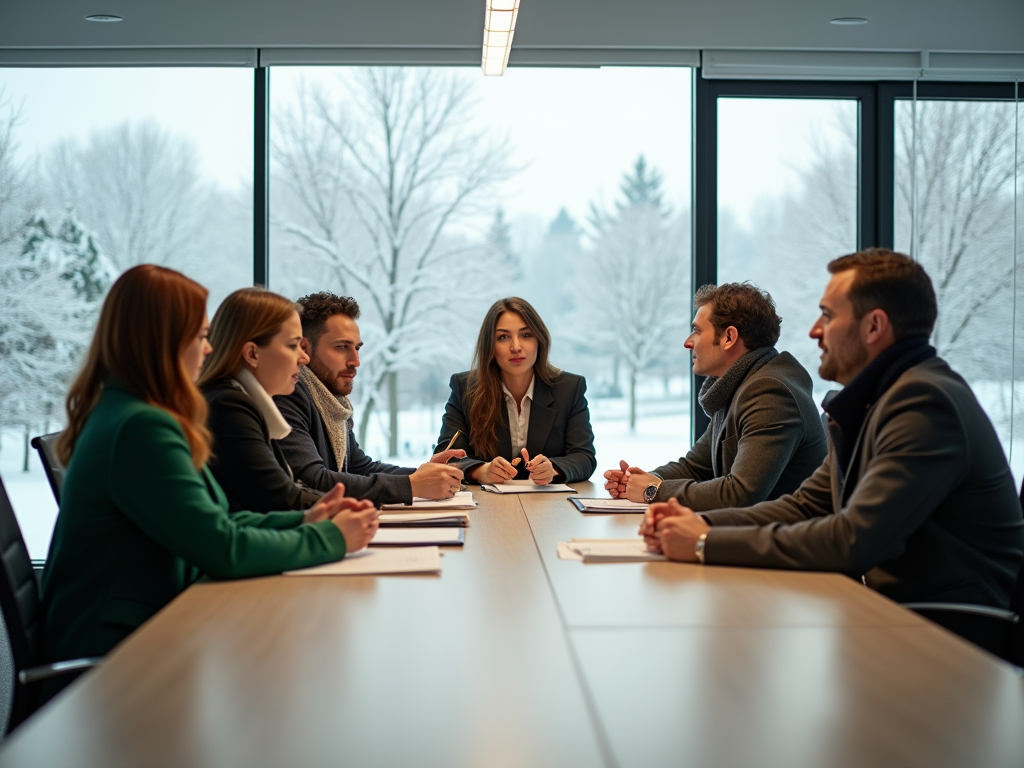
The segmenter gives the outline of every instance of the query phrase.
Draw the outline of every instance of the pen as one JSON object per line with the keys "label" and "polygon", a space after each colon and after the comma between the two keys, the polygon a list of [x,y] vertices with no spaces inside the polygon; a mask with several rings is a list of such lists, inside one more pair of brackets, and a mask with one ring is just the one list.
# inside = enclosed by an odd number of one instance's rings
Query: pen
{"label": "pen", "polygon": [[461,430],[456,430],[455,434],[452,437],[445,449],[445,451],[450,450],[452,446],[461,433]]}

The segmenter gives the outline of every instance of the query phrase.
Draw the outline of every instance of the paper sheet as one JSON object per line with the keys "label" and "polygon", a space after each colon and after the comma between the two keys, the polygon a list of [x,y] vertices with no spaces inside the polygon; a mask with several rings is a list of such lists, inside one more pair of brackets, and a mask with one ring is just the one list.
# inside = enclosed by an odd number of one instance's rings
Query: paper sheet
{"label": "paper sheet", "polygon": [[465,511],[452,510],[448,511],[440,510],[436,512],[381,513],[379,517],[380,526],[419,526],[448,527],[465,527],[469,525],[469,514]]}
{"label": "paper sheet", "polygon": [[409,573],[441,573],[440,550],[435,546],[428,547],[406,547],[366,549],[347,555],[343,560],[300,570],[287,571],[283,574],[287,576],[350,575],[375,575]]}
{"label": "paper sheet", "polygon": [[407,528],[396,527],[392,528],[379,528],[371,541],[369,546],[402,546],[451,545],[458,546],[464,544],[464,528],[458,527],[421,527]]}
{"label": "paper sheet", "polygon": [[641,562],[666,560],[665,556],[648,551],[643,540],[639,539],[581,539],[575,538],[568,542],[558,542],[558,555],[560,559],[579,560],[585,563]]}
{"label": "paper sheet", "polygon": [[459,491],[451,499],[431,500],[414,496],[412,505],[400,504],[388,504],[382,505],[381,509],[386,510],[432,510],[455,509],[472,509],[478,505],[470,491]]}
{"label": "paper sheet", "polygon": [[583,512],[608,512],[631,513],[645,513],[649,505],[642,502],[633,502],[626,499],[598,498],[587,498],[575,496],[568,499],[583,505]]}
{"label": "paper sheet", "polygon": [[521,480],[510,480],[502,484],[487,484],[481,486],[484,490],[495,493],[504,494],[531,493],[574,492],[575,489],[565,484],[536,485],[531,479],[523,479]]}

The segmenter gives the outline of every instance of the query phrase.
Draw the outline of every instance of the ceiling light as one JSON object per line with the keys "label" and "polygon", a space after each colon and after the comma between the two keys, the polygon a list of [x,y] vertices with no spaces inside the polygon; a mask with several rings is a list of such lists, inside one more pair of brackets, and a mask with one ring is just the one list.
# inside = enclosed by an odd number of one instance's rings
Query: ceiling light
{"label": "ceiling light", "polygon": [[123,18],[119,16],[108,14],[97,14],[93,15],[85,16],[85,20],[93,22],[119,22],[123,21]]}
{"label": "ceiling light", "polygon": [[485,75],[502,75],[507,67],[519,6],[519,0],[486,0],[486,7],[482,55],[482,67]]}
{"label": "ceiling light", "polygon": [[854,17],[841,17],[837,18],[831,19],[829,23],[835,25],[861,25],[869,23],[866,18]]}

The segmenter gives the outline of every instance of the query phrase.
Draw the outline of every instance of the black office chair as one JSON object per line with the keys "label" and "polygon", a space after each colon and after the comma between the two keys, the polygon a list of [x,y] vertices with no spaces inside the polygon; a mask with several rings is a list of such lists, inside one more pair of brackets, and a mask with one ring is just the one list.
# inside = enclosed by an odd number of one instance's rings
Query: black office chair
{"label": "black office chair", "polygon": [[57,458],[55,450],[55,442],[62,433],[56,432],[32,438],[31,446],[36,449],[39,455],[54,496],[59,507],[60,501],[60,493],[66,469]]}
{"label": "black office chair", "polygon": [[0,588],[0,607],[6,627],[15,672],[13,700],[7,726],[8,733],[29,717],[38,706],[38,681],[87,669],[99,663],[102,659],[92,658],[37,665],[40,653],[41,625],[41,606],[38,588],[31,561],[5,487],[0,479]]}
{"label": "black office chair", "polygon": [[[968,604],[944,603],[905,603],[904,606],[929,619],[1018,667],[1024,667],[1024,600],[1024,565],[1019,572],[1012,592],[1009,610]],[[1024,510],[1024,482],[1020,494],[1022,510]]]}

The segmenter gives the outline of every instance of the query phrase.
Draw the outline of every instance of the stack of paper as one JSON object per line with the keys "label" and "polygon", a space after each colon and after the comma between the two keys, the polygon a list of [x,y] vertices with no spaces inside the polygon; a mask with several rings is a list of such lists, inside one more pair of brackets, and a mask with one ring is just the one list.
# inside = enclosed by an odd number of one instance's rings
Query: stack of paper
{"label": "stack of paper", "polygon": [[288,576],[347,575],[372,575],[410,573],[441,573],[440,551],[436,546],[428,547],[365,549],[351,553],[339,561],[309,568],[284,572]]}
{"label": "stack of paper", "polygon": [[411,505],[403,504],[388,504],[382,505],[381,510],[438,510],[471,509],[476,507],[477,503],[474,499],[472,493],[468,491],[461,491],[454,494],[453,498],[436,500],[414,497]]}
{"label": "stack of paper", "polygon": [[429,545],[462,546],[464,542],[464,529],[460,527],[390,527],[379,528],[371,541],[369,546],[425,546]]}
{"label": "stack of paper", "polygon": [[495,493],[504,494],[532,493],[571,492],[575,490],[568,485],[564,484],[537,485],[531,479],[523,479],[521,480],[509,480],[502,484],[487,484],[481,486],[483,490]]}
{"label": "stack of paper", "polygon": [[447,511],[441,510],[436,512],[384,513],[380,514],[379,521],[381,527],[466,527],[470,524],[468,512],[455,510]]}
{"label": "stack of paper", "polygon": [[642,539],[586,539],[574,538],[569,542],[558,542],[558,554],[560,559],[578,560],[588,563],[636,562],[666,560],[664,555],[650,552]]}
{"label": "stack of paper", "polygon": [[579,511],[586,513],[644,513],[649,506],[645,503],[632,502],[626,499],[598,498],[588,498],[576,496],[567,497]]}

